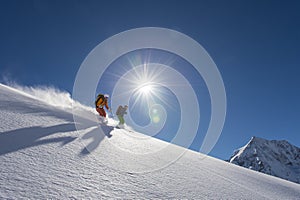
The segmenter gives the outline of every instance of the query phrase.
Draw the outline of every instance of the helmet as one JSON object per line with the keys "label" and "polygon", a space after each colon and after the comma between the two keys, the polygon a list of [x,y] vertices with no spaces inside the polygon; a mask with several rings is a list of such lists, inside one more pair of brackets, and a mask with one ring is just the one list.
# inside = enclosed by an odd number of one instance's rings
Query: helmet
{"label": "helmet", "polygon": [[108,94],[104,94],[105,99],[106,98],[109,98],[109,95]]}

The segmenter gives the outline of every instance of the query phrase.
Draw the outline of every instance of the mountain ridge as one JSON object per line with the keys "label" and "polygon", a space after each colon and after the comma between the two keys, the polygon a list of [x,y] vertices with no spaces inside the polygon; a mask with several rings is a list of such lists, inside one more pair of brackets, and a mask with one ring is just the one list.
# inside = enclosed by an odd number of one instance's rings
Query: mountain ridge
{"label": "mountain ridge", "polygon": [[253,136],[248,143],[244,146],[236,150],[233,154],[228,161],[231,163],[247,168],[287,180],[292,181],[296,183],[300,183],[300,148],[293,145],[286,140],[267,140],[259,137]]}

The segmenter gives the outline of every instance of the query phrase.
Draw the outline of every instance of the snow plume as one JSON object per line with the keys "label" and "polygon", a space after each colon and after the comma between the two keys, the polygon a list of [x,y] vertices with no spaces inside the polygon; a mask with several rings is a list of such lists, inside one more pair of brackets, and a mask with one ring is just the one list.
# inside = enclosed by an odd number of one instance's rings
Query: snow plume
{"label": "snow plume", "polygon": [[95,113],[94,109],[88,106],[82,104],[72,99],[70,93],[66,92],[68,91],[63,91],[52,86],[33,86],[35,87],[27,86],[22,86],[18,84],[14,83],[9,83],[9,86],[13,88],[18,90],[18,91],[30,96],[31,97],[37,99],[55,107],[58,107],[64,110],[68,110],[71,111],[75,106],[76,110],[78,110],[91,112]]}
{"label": "snow plume", "polygon": [[17,86],[13,88],[15,88],[28,94],[36,98],[49,104],[53,106],[64,108],[72,108],[72,106],[73,100],[72,100],[70,95],[68,92],[62,91],[58,89],[57,88],[44,86],[32,87]]}

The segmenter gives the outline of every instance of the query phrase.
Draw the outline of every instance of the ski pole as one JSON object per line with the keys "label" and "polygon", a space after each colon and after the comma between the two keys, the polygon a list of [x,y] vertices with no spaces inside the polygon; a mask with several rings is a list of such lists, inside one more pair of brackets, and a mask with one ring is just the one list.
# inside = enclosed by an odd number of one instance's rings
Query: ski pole
{"label": "ski pole", "polygon": [[112,109],[110,109],[110,112],[112,116],[113,119],[114,117],[114,115]]}

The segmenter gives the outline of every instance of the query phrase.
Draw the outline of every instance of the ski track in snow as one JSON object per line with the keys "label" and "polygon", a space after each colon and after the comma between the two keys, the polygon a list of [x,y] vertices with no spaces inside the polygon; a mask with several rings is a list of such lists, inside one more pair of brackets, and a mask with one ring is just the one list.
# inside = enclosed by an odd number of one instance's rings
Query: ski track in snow
{"label": "ski track in snow", "polygon": [[[0,84],[0,174],[0,199],[125,199],[271,199],[300,199],[300,185],[253,171],[195,152],[189,150],[179,159],[167,167],[146,173],[135,173],[125,168],[144,164],[132,161],[127,157],[130,153],[137,154],[141,151],[151,151],[164,148],[168,143],[152,138],[146,138],[137,143],[131,136],[143,136],[138,133],[115,129],[109,129],[112,121],[103,129],[113,136],[105,135],[95,140],[95,134],[97,134],[97,127],[87,125],[77,132],[73,120],[73,116],[69,112],[32,98]],[[92,153],[86,150],[85,145],[93,146]],[[163,162],[152,158],[151,162]],[[174,149],[182,148],[174,146]]]}

